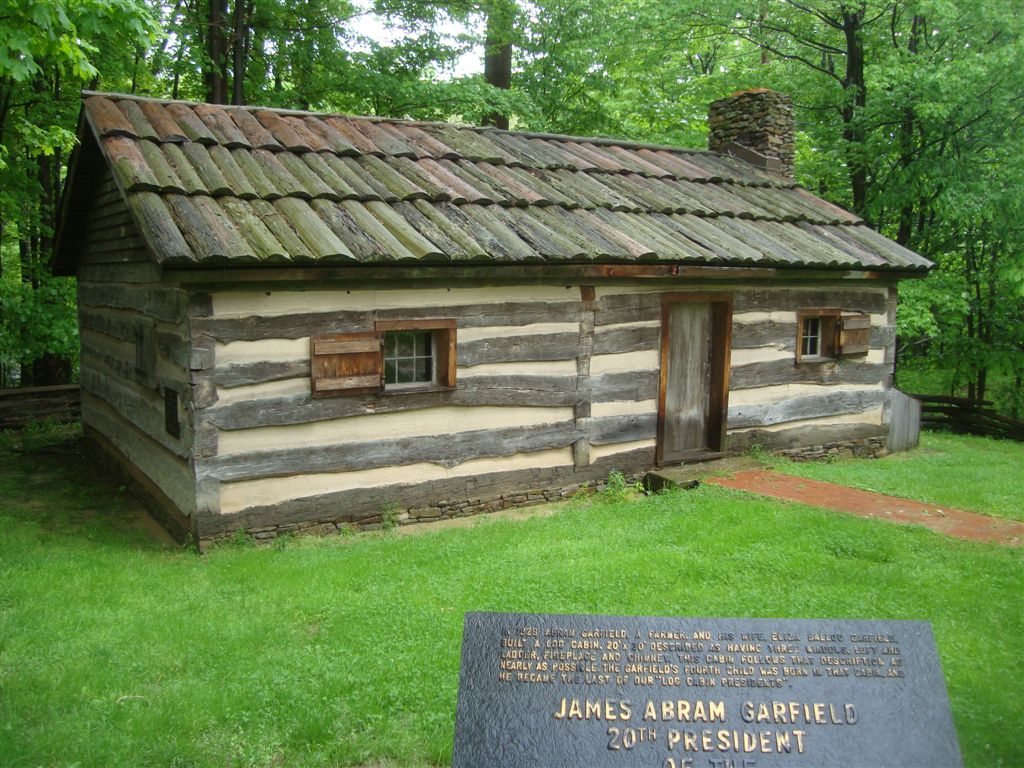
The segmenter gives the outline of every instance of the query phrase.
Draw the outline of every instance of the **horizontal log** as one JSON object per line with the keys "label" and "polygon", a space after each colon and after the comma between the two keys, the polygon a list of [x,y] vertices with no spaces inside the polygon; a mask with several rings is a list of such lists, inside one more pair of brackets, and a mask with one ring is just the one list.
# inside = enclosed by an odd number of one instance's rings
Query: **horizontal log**
{"label": "horizontal log", "polygon": [[[796,350],[797,323],[786,323],[764,322],[762,323],[733,323],[732,348],[737,349],[755,348],[765,346],[776,346],[781,349]],[[873,326],[870,335],[870,348],[881,349],[887,347],[895,341],[895,329],[889,326]]]}
{"label": "horizontal log", "polygon": [[144,249],[140,247],[126,247],[107,250],[95,250],[90,247],[86,246],[79,249],[79,264],[87,263],[120,264],[138,263],[148,261],[149,257]]}
{"label": "horizontal log", "polygon": [[309,378],[311,374],[309,359],[303,360],[272,362],[264,362],[237,364],[216,368],[211,372],[203,374],[202,379],[207,379],[220,387],[231,387],[258,384],[295,378]]}
{"label": "horizontal log", "polygon": [[795,421],[862,412],[882,405],[885,398],[885,392],[881,390],[870,390],[866,391],[841,391],[812,396],[800,397],[776,403],[764,404],[748,404],[730,407],[728,413],[728,428],[733,429],[767,426]]}
{"label": "horizontal log", "polygon": [[133,310],[157,320],[174,323],[184,322],[187,299],[185,292],[177,288],[142,286],[135,284],[109,283],[98,283],[79,281],[79,306],[90,307],[104,307]]}
{"label": "horizontal log", "polygon": [[[97,332],[118,340],[135,344],[136,339],[136,329],[143,316],[137,313],[125,310],[99,310],[84,308],[79,311],[79,321],[81,329]],[[189,343],[183,335],[183,328],[179,331],[167,330],[176,326],[161,326],[155,333],[157,353],[168,361],[185,369],[189,362]]]}
{"label": "horizontal log", "polygon": [[[835,287],[805,290],[765,287],[766,288],[734,290],[726,288],[721,292],[733,295],[733,313],[756,311],[794,311],[802,309],[832,307],[881,315],[887,311],[887,293],[883,290],[868,290],[855,288]],[[660,319],[663,294],[658,292],[642,292],[606,295],[597,300],[595,321],[597,325]]]}
{"label": "horizontal log", "polygon": [[313,398],[308,394],[241,401],[217,406],[202,412],[202,419],[226,430],[244,429],[257,427],[293,425],[377,413],[408,411],[444,406],[517,406],[566,407],[574,405],[579,397],[573,376],[481,376],[460,379],[457,389],[420,392],[388,392],[380,394],[349,397]]}
{"label": "horizontal log", "polygon": [[157,367],[155,381],[137,371],[133,348],[130,356],[114,354],[99,345],[83,342],[80,354],[82,367],[89,366],[96,368],[111,378],[119,379],[153,389],[168,386],[176,388],[185,383],[185,373],[166,366]]}
{"label": "horizontal log", "polygon": [[857,439],[886,436],[889,428],[881,425],[863,424],[836,424],[834,425],[806,425],[780,430],[770,430],[753,429],[742,432],[728,434],[726,441],[728,451],[735,453],[759,446],[772,450],[782,450],[831,444]]}
{"label": "horizontal log", "polygon": [[470,367],[483,364],[509,362],[575,360],[577,356],[579,338],[577,333],[554,333],[481,339],[458,343],[457,358],[459,367]]}
{"label": "horizontal log", "polygon": [[84,425],[92,428],[102,435],[137,468],[143,473],[187,515],[195,510],[195,487],[187,462],[171,453],[101,400],[83,392],[82,403],[82,416]]}
{"label": "horizontal log", "polygon": [[477,430],[450,434],[387,439],[378,441],[226,455],[196,463],[199,478],[213,478],[222,482],[297,475],[301,474],[358,470],[407,465],[425,462],[451,467],[479,458],[496,458],[569,446],[581,436],[573,421],[545,425],[491,430]]}
{"label": "horizontal log", "polygon": [[662,294],[658,292],[643,292],[608,295],[603,296],[594,302],[595,310],[595,326],[635,322],[660,320],[662,308]]}
{"label": "horizontal log", "polygon": [[613,354],[653,349],[658,349],[660,342],[660,326],[640,326],[638,327],[612,328],[596,332],[594,336],[593,354]]}
{"label": "horizontal log", "polygon": [[177,503],[103,434],[88,425],[84,425],[83,431],[90,455],[97,457],[104,456],[110,460],[103,463],[103,470],[108,471],[113,470],[119,484],[126,484],[135,496],[141,499],[150,515],[179,543],[185,544],[195,533],[192,519],[181,511]]}
{"label": "horizontal log", "polygon": [[605,479],[612,470],[633,474],[652,467],[654,463],[654,448],[643,448],[599,459],[586,467],[565,466],[497,472],[425,482],[349,490],[296,499],[278,504],[252,508],[231,515],[203,514],[197,520],[200,538],[218,535],[241,528],[248,529],[310,521],[357,522],[380,514],[386,507],[401,509],[434,505],[446,500],[463,499],[476,503],[489,501],[510,494],[519,496],[544,489],[570,489],[580,484]]}
{"label": "horizontal log", "polygon": [[119,205],[115,204],[110,204],[103,206],[94,206],[89,216],[89,228],[101,228],[116,224],[134,225],[134,221],[127,206],[123,202]]}
{"label": "horizontal log", "polygon": [[84,263],[79,265],[78,275],[80,280],[99,283],[109,282],[154,284],[159,282],[160,275],[158,267],[151,262],[146,262],[105,264],[94,264]]}
{"label": "horizontal log", "polygon": [[657,433],[657,413],[633,414],[590,419],[590,443],[594,445],[604,445],[618,443],[624,443],[655,438]]}
{"label": "horizontal log", "polygon": [[864,312],[870,314],[883,314],[887,312],[888,298],[885,290],[869,290],[839,286],[830,286],[826,288],[805,290],[782,288],[771,288],[738,290],[733,293],[733,313],[756,311],[795,311],[803,309],[824,308],[840,308],[844,310]]}
{"label": "horizontal log", "polygon": [[591,383],[592,401],[597,402],[636,401],[652,399],[657,397],[660,378],[660,372],[655,369],[635,372],[611,373],[591,377]]}
{"label": "horizontal log", "polygon": [[95,222],[89,228],[82,242],[84,246],[97,248],[101,250],[106,248],[108,244],[119,244],[134,248],[143,247],[143,243],[134,225],[120,217],[110,218],[101,223]]}
{"label": "horizontal log", "polygon": [[117,226],[107,229],[97,230],[89,234],[79,245],[82,252],[91,255],[98,255],[113,252],[130,252],[145,253],[145,247],[143,241],[132,233],[129,227],[123,226]]}
{"label": "horizontal log", "polygon": [[993,405],[993,401],[987,400],[980,400],[962,397],[935,395],[913,394],[907,394],[923,403],[943,403],[977,407]]}
{"label": "horizontal log", "polygon": [[158,443],[166,450],[184,459],[188,459],[191,440],[191,430],[187,420],[183,420],[180,439],[174,438],[165,431],[164,399],[160,393],[127,384],[106,375],[98,369],[83,364],[80,370],[80,381],[83,392],[106,403],[150,439]]}
{"label": "horizontal log", "polygon": [[729,379],[730,390],[735,391],[787,384],[801,383],[831,385],[854,384],[882,384],[892,368],[885,364],[873,364],[849,360],[797,364],[791,359],[781,359],[738,366],[731,369]]}
{"label": "horizontal log", "polygon": [[[373,329],[377,321],[455,318],[458,328],[518,326],[552,322],[579,322],[579,306],[577,302],[523,302],[514,303],[416,307],[358,311],[349,311],[341,308],[337,311],[293,314],[277,316],[249,316],[236,318],[206,317],[192,317],[192,329],[194,333],[208,335],[223,343],[235,341],[251,341],[269,338],[295,339],[324,332],[351,332]],[[344,306],[343,293],[339,292],[339,305]]]}
{"label": "horizontal log", "polygon": [[30,387],[0,390],[0,429],[20,429],[30,422],[40,420],[73,421],[80,416],[80,393],[79,386],[74,384],[43,387]]}

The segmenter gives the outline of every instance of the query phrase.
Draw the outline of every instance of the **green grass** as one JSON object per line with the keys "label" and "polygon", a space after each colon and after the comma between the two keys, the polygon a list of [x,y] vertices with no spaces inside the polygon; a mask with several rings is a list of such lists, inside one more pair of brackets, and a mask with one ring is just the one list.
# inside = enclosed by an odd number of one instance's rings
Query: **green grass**
{"label": "green grass", "polygon": [[3,628],[0,667],[0,761],[6,766],[419,766],[448,764],[451,753],[463,613],[476,610],[711,616],[925,619],[932,622],[967,766],[1023,766],[1024,697],[1015,682],[1024,679],[1024,566],[1020,550],[951,540],[927,531],[767,501],[713,487],[632,500],[609,496],[571,503],[556,515],[515,522],[488,520],[474,526],[409,536],[362,535],[326,540],[295,539],[267,548],[224,546],[204,556],[155,545],[132,529],[130,499],[98,474],[77,445],[56,435],[35,436],[16,454],[0,447],[0,613]]}
{"label": "green grass", "polygon": [[798,463],[776,459],[771,462],[773,467],[787,473],[815,479],[831,481],[860,488],[1017,520],[1024,520],[1024,444],[1014,441],[955,435],[937,432],[923,432],[920,447],[913,451],[894,454],[878,460],[841,459],[830,463],[812,462]]}

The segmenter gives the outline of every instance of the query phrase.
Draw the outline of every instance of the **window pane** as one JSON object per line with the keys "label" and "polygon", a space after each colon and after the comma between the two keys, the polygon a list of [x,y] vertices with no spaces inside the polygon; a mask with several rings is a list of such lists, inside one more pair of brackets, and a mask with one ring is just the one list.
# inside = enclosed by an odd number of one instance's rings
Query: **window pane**
{"label": "window pane", "polygon": [[819,354],[820,336],[820,318],[816,317],[808,317],[804,319],[803,334],[801,340],[801,355],[814,356]]}
{"label": "window pane", "polygon": [[407,332],[401,332],[398,336],[398,348],[397,352],[400,357],[408,357],[414,354],[415,337],[413,333]]}
{"label": "window pane", "polygon": [[434,361],[432,352],[433,344],[433,331],[393,331],[385,333],[385,384],[433,384]]}
{"label": "window pane", "polygon": [[431,382],[432,378],[431,373],[431,359],[427,357],[416,358],[416,381],[421,382]]}
{"label": "window pane", "polygon": [[398,383],[410,383],[415,381],[413,360],[410,358],[406,358],[398,360],[398,375],[397,379]]}

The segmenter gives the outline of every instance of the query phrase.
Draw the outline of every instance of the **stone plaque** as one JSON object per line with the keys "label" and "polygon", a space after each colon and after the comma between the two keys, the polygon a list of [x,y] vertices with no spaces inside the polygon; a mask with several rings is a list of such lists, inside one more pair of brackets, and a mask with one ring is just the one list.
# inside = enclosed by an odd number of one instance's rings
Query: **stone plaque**
{"label": "stone plaque", "polygon": [[782,765],[824,768],[898,766],[962,766],[943,677],[928,622],[672,618],[490,613],[468,613],[465,618],[453,768],[763,768]]}

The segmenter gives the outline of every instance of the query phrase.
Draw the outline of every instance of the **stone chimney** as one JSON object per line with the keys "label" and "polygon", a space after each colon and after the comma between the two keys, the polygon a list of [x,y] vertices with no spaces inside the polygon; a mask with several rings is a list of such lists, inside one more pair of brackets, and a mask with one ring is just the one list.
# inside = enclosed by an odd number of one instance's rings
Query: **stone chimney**
{"label": "stone chimney", "polygon": [[735,93],[709,105],[709,149],[738,156],[747,161],[792,177],[794,172],[794,122],[792,101],[787,95],[766,89],[753,89]]}

